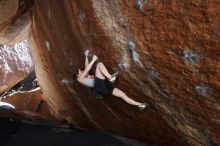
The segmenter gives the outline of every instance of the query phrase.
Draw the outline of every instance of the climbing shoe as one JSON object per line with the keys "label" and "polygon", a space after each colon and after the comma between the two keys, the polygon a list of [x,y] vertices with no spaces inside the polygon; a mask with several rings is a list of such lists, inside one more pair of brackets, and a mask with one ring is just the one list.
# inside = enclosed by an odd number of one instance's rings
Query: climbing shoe
{"label": "climbing shoe", "polygon": [[138,105],[139,110],[142,110],[150,106],[148,103],[143,103],[140,105]]}
{"label": "climbing shoe", "polygon": [[112,83],[114,83],[118,75],[118,71],[116,71],[116,72],[112,74],[112,77],[109,81]]}

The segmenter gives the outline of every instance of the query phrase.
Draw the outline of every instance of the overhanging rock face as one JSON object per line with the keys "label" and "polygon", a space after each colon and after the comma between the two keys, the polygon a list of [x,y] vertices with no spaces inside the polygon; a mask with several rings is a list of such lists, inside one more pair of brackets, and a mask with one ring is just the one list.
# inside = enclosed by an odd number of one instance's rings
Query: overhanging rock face
{"label": "overhanging rock face", "polygon": [[[33,19],[30,40],[32,53],[36,61],[36,73],[43,93],[58,119],[64,119],[77,126],[96,129],[142,140],[161,145],[215,145],[220,144],[220,137],[219,124],[220,116],[219,112],[220,78],[219,73],[220,69],[219,56],[220,37],[219,33],[220,19],[218,12],[220,2],[216,0],[210,1],[172,1],[134,0],[130,1],[114,0],[89,0],[83,1],[35,0],[33,7]],[[99,57],[100,61],[104,62],[111,72],[113,68],[120,68],[120,76],[115,85],[126,92],[128,96],[136,100],[150,102],[152,108],[140,112],[134,107],[128,105],[121,100],[111,96],[98,100],[92,97],[92,91],[79,85],[73,77],[79,68],[83,69],[84,61],[84,51],[89,48]]]}

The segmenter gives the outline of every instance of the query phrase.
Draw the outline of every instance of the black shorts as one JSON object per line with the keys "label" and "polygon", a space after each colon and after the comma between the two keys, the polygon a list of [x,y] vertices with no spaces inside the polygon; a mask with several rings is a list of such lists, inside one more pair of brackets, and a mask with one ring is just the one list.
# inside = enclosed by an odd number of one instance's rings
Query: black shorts
{"label": "black shorts", "polygon": [[111,82],[106,79],[107,80],[103,79],[102,79],[95,77],[94,87],[94,91],[93,94],[95,97],[99,97],[103,95],[108,95],[112,94],[115,87],[114,86]]}

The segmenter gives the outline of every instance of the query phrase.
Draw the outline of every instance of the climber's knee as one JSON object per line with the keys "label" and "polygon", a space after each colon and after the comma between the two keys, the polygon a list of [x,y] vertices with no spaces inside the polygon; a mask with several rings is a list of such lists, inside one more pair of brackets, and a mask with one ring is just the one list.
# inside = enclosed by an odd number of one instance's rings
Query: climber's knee
{"label": "climber's knee", "polygon": [[97,67],[99,67],[104,64],[102,62],[98,62],[97,65]]}

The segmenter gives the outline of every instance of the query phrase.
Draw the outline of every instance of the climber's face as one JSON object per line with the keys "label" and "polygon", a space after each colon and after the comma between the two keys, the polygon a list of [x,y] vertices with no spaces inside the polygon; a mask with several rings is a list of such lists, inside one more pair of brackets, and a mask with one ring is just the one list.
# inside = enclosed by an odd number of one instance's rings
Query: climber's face
{"label": "climber's face", "polygon": [[77,77],[81,76],[83,72],[83,71],[79,69],[78,72],[78,73]]}

